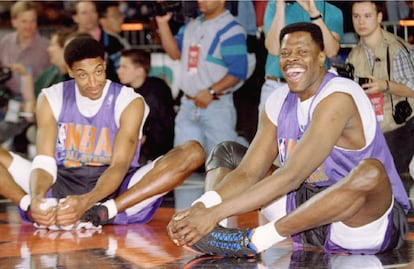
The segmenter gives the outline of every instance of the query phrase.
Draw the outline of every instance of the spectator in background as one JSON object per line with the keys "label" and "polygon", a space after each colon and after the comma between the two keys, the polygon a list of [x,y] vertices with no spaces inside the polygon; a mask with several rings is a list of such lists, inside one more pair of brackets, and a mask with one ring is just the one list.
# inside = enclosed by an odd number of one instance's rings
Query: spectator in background
{"label": "spectator in background", "polygon": [[118,38],[106,32],[100,27],[99,23],[99,19],[96,2],[92,1],[77,1],[74,3],[72,19],[76,23],[78,32],[88,33],[96,40],[100,42],[104,46],[106,53],[106,63],[107,67],[106,72],[108,79],[113,80],[111,81],[119,82],[119,79],[116,73],[116,65],[119,60],[120,52],[125,46],[120,42]]}
{"label": "spectator in background", "polygon": [[256,57],[255,53],[258,45],[257,42],[258,42],[256,34],[257,29],[256,24],[256,15],[254,5],[252,0],[240,0],[236,1],[227,1],[227,9],[235,16],[237,20],[240,24],[245,30],[247,35],[246,40],[248,55],[248,70],[247,79],[251,76],[255,68],[256,64]]}
{"label": "spectator in background", "polygon": [[170,87],[160,78],[148,76],[151,66],[151,58],[150,53],[142,49],[132,48],[121,52],[120,66],[117,72],[121,83],[128,85],[133,88],[138,93],[144,97],[145,102],[149,105],[150,111],[147,119],[144,125],[141,152],[139,161],[141,165],[145,164],[168,152],[173,147],[174,133],[174,122],[175,114],[173,106],[173,99]]}
{"label": "spectator in background", "polygon": [[180,29],[178,33],[174,36],[169,25],[172,16],[170,12],[163,16],[156,16],[159,33],[163,47],[172,59],[181,60],[180,65],[180,87],[184,94],[181,99],[181,104],[175,120],[175,137],[174,144],[177,145],[189,140],[196,140],[200,142],[207,153],[218,143],[224,141],[238,141],[247,144],[236,132],[236,123],[237,117],[233,99],[233,93],[247,77],[247,58],[246,35],[243,27],[238,24],[236,20],[225,7],[225,0],[219,1],[198,1],[198,5],[201,15],[190,21]]}
{"label": "spectator in background", "polygon": [[[21,64],[30,72],[34,79],[37,79],[43,70],[50,66],[49,56],[47,52],[47,48],[49,44],[49,40],[41,35],[38,30],[36,5],[32,2],[28,1],[17,1],[10,9],[12,27],[16,30],[13,32],[5,35],[0,41],[0,65],[5,66],[9,66],[12,64]],[[6,82],[5,84],[11,91],[16,98],[20,99],[22,98],[21,77],[19,72],[13,72],[11,79]]]}
{"label": "spectator in background", "polygon": [[[11,78],[5,82],[5,86],[9,89],[14,100],[9,102],[8,110],[5,115],[0,115],[1,119],[11,120],[15,128],[9,128],[6,135],[16,134],[7,147],[12,147],[15,151],[25,154],[27,151],[27,141],[24,130],[32,119],[32,116],[21,118],[20,111],[30,114],[34,112],[34,93],[30,92],[33,88],[25,88],[27,80],[30,76],[36,79],[44,69],[50,66],[50,61],[47,52],[49,41],[46,37],[41,36],[38,30],[38,15],[37,6],[34,2],[28,1],[17,1],[11,8],[10,12],[11,18],[11,24],[15,31],[7,34],[0,40],[0,65],[10,67],[12,74]],[[22,102],[19,106],[17,102]],[[9,117],[11,115],[15,116]]]}
{"label": "spectator in background", "polygon": [[352,19],[355,31],[360,36],[360,42],[351,51],[347,61],[354,65],[356,78],[366,78],[370,81],[362,83],[362,85],[375,107],[375,111],[394,159],[397,169],[400,174],[408,172],[409,163],[414,153],[414,141],[412,137],[414,133],[414,118],[412,112],[404,121],[397,123],[394,118],[395,112],[395,107],[399,102],[407,100],[413,109],[414,107],[414,55],[412,46],[397,36],[382,29],[381,23],[383,19],[383,15],[381,3],[374,1],[363,1],[359,2],[354,2],[352,6]]}
{"label": "spectator in background", "polygon": [[51,35],[50,43],[47,49],[52,65],[41,73],[39,77],[35,80],[34,85],[35,96],[37,97],[40,93],[43,88],[47,88],[56,83],[70,79],[68,73],[66,64],[64,60],[64,47],[68,38],[74,35],[73,31],[69,29],[62,29],[55,32]]}
{"label": "spectator in background", "polygon": [[[28,94],[32,95],[24,98],[34,100],[31,102],[26,102],[22,110],[24,117],[20,117],[26,121],[21,120],[17,123],[9,122],[6,120],[0,122],[0,141],[4,142],[6,140],[20,133],[25,128],[29,126],[29,124],[34,123],[35,98],[39,95],[42,89],[49,87],[56,83],[70,79],[67,69],[63,54],[65,44],[71,39],[80,36],[90,36],[89,34],[73,32],[71,29],[66,28],[55,31],[51,36],[50,44],[47,49],[52,65],[42,72],[35,81],[27,68],[21,64],[15,64],[11,65],[14,71],[19,73],[21,77],[22,87],[24,90],[23,95]],[[30,142],[31,144],[35,144],[35,133],[36,127],[34,124],[23,134],[29,141],[22,141],[25,143]]]}
{"label": "spectator in background", "polygon": [[101,38],[102,30],[99,26],[98,19],[98,15],[94,1],[74,1],[72,9],[73,15],[72,13],[72,18],[76,26],[78,32],[89,33],[94,39],[99,41]]}
{"label": "spectator in background", "polygon": [[[123,46],[123,49],[127,49],[131,47],[128,41],[120,35],[122,31],[122,25],[124,22],[124,16],[121,12],[119,2],[115,1],[100,1],[96,3],[98,9],[99,23],[103,30],[105,32],[112,36],[116,37]],[[119,66],[119,55],[118,53],[116,59],[112,59],[115,61],[116,70]]]}
{"label": "spectator in background", "polygon": [[[341,10],[325,1],[317,1],[313,0],[307,1],[300,1],[270,0],[267,5],[264,20],[264,31],[266,36],[265,43],[268,53],[265,68],[265,82],[262,87],[259,108],[259,114],[261,113],[267,98],[271,93],[286,84],[279,66],[279,60],[280,48],[278,40],[280,30],[286,25],[297,22],[311,22],[319,26],[322,30],[327,58],[331,58],[336,56],[340,48],[340,43],[343,36],[343,16]],[[325,67],[328,67],[328,60]]]}

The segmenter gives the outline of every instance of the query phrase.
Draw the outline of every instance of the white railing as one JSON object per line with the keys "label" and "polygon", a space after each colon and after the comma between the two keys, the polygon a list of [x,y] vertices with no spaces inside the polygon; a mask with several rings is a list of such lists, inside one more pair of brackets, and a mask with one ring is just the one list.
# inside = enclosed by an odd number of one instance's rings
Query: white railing
{"label": "white railing", "polygon": [[387,30],[390,31],[390,27],[392,30],[391,32],[398,36],[398,30],[402,28],[403,30],[403,34],[402,39],[403,37],[405,41],[408,41],[408,28],[410,27],[414,27],[414,20],[402,20],[398,21],[386,21],[382,22],[382,27]]}

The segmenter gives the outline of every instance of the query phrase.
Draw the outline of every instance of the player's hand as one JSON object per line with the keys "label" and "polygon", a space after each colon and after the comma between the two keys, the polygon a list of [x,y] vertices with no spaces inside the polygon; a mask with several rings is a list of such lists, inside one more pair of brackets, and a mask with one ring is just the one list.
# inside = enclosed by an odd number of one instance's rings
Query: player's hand
{"label": "player's hand", "polygon": [[194,244],[211,231],[217,224],[219,220],[216,220],[213,208],[205,208],[202,203],[197,203],[186,212],[184,217],[180,215],[173,217],[172,221],[173,223],[174,239],[173,241],[179,246],[188,245],[190,246]]}
{"label": "player's hand", "polygon": [[56,223],[61,226],[64,226],[74,224],[79,221],[88,208],[85,199],[80,195],[70,195],[60,201],[57,208],[57,212]]}
{"label": "player's hand", "polygon": [[165,15],[161,16],[155,16],[155,21],[156,19],[157,24],[162,23],[168,23],[171,19],[173,15],[173,13],[171,12],[167,12]]}
{"label": "player's hand", "polygon": [[170,238],[176,245],[179,245],[180,237],[181,236],[177,233],[178,231],[176,227],[176,224],[187,216],[188,216],[189,212],[190,209],[186,209],[186,210],[175,213],[172,217],[170,221],[167,226],[167,231]]}
{"label": "player's hand", "polygon": [[48,227],[55,224],[56,220],[56,205],[48,206],[45,198],[41,197],[36,197],[32,199],[30,206],[30,212],[29,210],[30,217],[33,221],[39,225],[43,225],[47,227]]}

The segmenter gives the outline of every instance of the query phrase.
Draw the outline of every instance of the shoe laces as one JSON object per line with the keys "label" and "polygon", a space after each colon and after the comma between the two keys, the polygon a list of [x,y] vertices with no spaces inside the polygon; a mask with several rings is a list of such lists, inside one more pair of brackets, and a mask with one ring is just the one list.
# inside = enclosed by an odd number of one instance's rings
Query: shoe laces
{"label": "shoe laces", "polygon": [[211,236],[216,240],[209,240],[209,243],[213,246],[221,248],[229,249],[234,250],[240,250],[248,245],[249,241],[249,239],[244,234],[242,231],[238,231],[234,233],[222,232],[212,232]]}

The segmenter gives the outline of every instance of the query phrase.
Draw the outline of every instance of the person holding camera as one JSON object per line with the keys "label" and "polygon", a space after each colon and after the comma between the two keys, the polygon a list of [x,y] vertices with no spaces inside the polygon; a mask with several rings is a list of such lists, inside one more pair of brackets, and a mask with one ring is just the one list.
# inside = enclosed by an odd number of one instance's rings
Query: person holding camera
{"label": "person holding camera", "polygon": [[[347,60],[355,67],[355,79],[361,81],[361,85],[370,98],[392,154],[399,174],[407,173],[410,160],[414,152],[414,142],[412,138],[414,131],[414,120],[412,112],[414,104],[414,55],[412,46],[397,36],[382,29],[381,24],[383,18],[382,5],[373,1],[364,1],[352,3],[352,19],[354,28],[360,39],[359,43],[351,51]],[[368,80],[363,82],[364,78]]]}
{"label": "person holding camera", "polygon": [[245,31],[232,14],[225,7],[225,0],[219,1],[198,1],[198,7],[201,13],[197,18],[191,20],[180,29],[178,33],[174,36],[169,24],[173,14],[169,11],[165,16],[155,16],[158,27],[162,45],[166,52],[172,59],[180,60],[180,87],[183,93],[179,110],[175,119],[175,133],[174,144],[178,145],[189,140],[198,140],[202,145],[208,154],[217,143],[228,140],[243,142],[246,146],[248,142],[237,134],[236,129],[237,115],[233,100],[233,94],[247,77],[248,65],[246,38]]}

